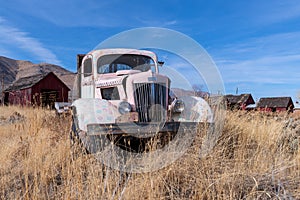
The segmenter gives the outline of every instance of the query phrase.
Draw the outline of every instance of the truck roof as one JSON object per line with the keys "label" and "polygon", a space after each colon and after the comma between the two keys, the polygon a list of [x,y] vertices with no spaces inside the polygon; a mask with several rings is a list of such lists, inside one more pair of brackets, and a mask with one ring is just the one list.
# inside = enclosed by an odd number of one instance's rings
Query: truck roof
{"label": "truck roof", "polygon": [[155,62],[157,62],[157,57],[155,53],[151,51],[145,50],[134,49],[124,48],[111,48],[109,49],[98,49],[90,51],[87,55],[90,54],[96,57],[99,57],[104,55],[119,54],[128,54],[143,55],[151,57],[154,61]]}

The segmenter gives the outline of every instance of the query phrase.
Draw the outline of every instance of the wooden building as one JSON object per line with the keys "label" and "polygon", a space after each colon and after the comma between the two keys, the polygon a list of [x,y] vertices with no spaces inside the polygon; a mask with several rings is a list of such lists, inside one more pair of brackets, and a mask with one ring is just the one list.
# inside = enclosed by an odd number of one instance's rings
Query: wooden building
{"label": "wooden building", "polygon": [[63,81],[61,81],[52,71],[50,73],[21,78],[17,80],[10,86],[4,91],[4,100],[5,104],[28,106],[29,105],[37,106],[41,106],[46,107],[44,106],[54,107],[54,102],[68,102],[68,93],[70,90]]}
{"label": "wooden building", "polygon": [[246,94],[234,95],[228,94],[230,95],[225,95],[225,99],[227,107],[227,109],[234,110],[234,109],[241,110],[245,110],[247,106],[251,104],[255,104],[255,102],[251,94]]}
{"label": "wooden building", "polygon": [[293,112],[294,106],[293,102],[291,98],[292,97],[268,97],[264,98],[260,98],[260,99],[257,104],[257,109],[261,111],[276,112],[286,111],[289,112]]}

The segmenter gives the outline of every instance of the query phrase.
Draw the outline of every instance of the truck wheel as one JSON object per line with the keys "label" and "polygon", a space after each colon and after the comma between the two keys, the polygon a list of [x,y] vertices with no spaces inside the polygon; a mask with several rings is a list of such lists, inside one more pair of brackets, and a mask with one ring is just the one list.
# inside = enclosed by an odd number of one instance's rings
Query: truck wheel
{"label": "truck wheel", "polygon": [[86,154],[87,152],[87,151],[84,147],[82,142],[79,138],[77,133],[76,132],[76,127],[74,122],[72,119],[72,124],[70,134],[70,145],[71,155],[72,159],[74,159],[78,157],[80,155]]}
{"label": "truck wheel", "polygon": [[91,135],[86,137],[86,140],[83,145],[86,149],[88,153],[92,154],[103,151],[110,143],[110,142],[106,136],[104,135]]}

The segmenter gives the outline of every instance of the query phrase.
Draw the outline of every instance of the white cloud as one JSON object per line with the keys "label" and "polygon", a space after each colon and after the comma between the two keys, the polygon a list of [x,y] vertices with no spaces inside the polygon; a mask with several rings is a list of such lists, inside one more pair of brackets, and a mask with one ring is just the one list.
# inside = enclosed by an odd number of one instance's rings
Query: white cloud
{"label": "white cloud", "polygon": [[287,32],[285,33],[280,33],[269,35],[251,38],[226,45],[218,48],[217,56],[225,59],[232,58],[239,60],[244,60],[244,59],[265,57],[266,55],[275,57],[273,56],[294,55],[300,53],[300,32]]}
{"label": "white cloud", "polygon": [[284,21],[299,17],[300,15],[300,5],[298,1],[290,1],[272,0],[274,1],[260,2],[259,1],[259,6],[256,5],[256,13],[260,13],[252,16],[256,16],[257,21],[259,21],[265,23],[275,23]]}
{"label": "white cloud", "polygon": [[4,48],[7,47],[7,49],[15,48],[16,49],[20,49],[26,52],[28,52],[35,56],[35,59],[40,61],[42,62],[46,62],[61,65],[61,63],[57,58],[55,54],[54,54],[49,50],[43,46],[43,44],[36,39],[32,37],[30,37],[28,33],[20,30],[19,29],[8,24],[6,20],[4,18],[0,17],[0,44],[2,45],[2,49],[6,49]]}
{"label": "white cloud", "polygon": [[222,75],[225,82],[229,83],[230,82],[244,82],[263,83],[286,84],[297,83],[299,82],[300,72],[299,68],[300,66],[300,54],[296,55],[278,56],[267,56],[240,61],[238,60],[225,61],[217,62]]}
{"label": "white cloud", "polygon": [[[13,57],[13,53],[8,49],[5,48],[1,45],[0,48],[0,55],[8,57]],[[1,44],[1,41],[0,43]]]}
{"label": "white cloud", "polygon": [[[107,28],[112,27],[120,27],[157,26],[162,27],[171,26],[178,23],[173,17],[165,17],[165,13],[159,13],[155,12],[157,8],[154,3],[144,2],[139,1],[135,2],[130,2],[119,0],[102,1],[92,0],[87,1],[83,0],[66,0],[62,1],[58,0],[47,1],[31,0],[26,1],[16,0],[13,3],[7,2],[8,5],[18,12],[38,18],[59,26],[68,27],[103,27]],[[14,5],[18,3],[18,7]]]}
{"label": "white cloud", "polygon": [[177,24],[177,21],[175,20],[170,20],[148,19],[144,19],[140,17],[138,17],[136,18],[138,22],[141,22],[143,26],[151,26],[164,27],[173,25]]}
{"label": "white cloud", "polygon": [[260,96],[265,95],[288,95],[293,96],[296,89],[300,87],[299,79],[300,75],[300,32],[288,32],[286,33],[282,33],[253,38],[238,42],[218,48],[218,52],[215,53],[215,60],[220,71],[226,86],[234,90],[238,85],[240,89],[244,89],[248,92],[255,93]]}

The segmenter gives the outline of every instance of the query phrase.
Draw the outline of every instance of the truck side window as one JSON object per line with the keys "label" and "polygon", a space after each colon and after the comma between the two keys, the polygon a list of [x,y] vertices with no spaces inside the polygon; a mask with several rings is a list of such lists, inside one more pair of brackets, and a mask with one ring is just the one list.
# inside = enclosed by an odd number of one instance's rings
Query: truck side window
{"label": "truck side window", "polygon": [[84,71],[83,74],[84,72],[84,77],[91,76],[92,74],[92,62],[91,58],[89,58],[85,60],[84,63],[84,67],[83,65]]}
{"label": "truck side window", "polygon": [[109,88],[102,88],[101,91],[102,98],[108,100],[120,100],[119,92],[118,91],[117,87],[111,87]]}

